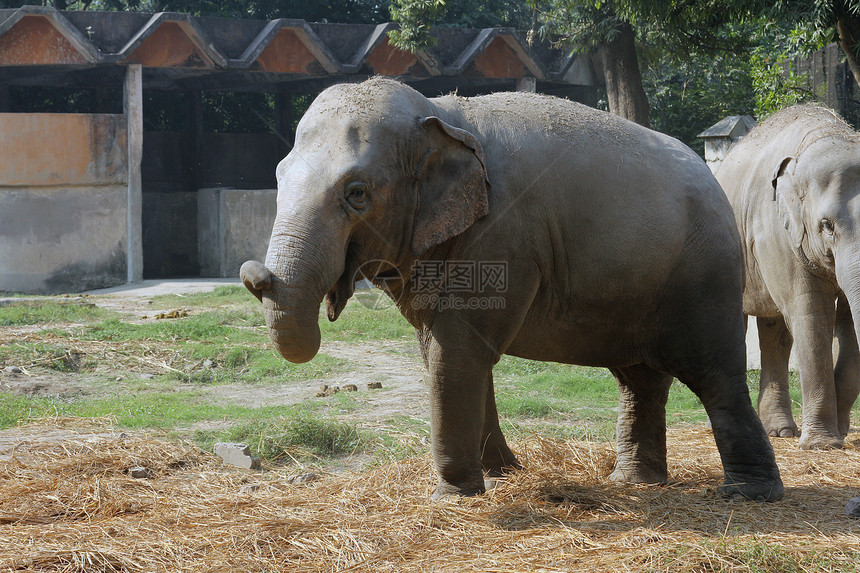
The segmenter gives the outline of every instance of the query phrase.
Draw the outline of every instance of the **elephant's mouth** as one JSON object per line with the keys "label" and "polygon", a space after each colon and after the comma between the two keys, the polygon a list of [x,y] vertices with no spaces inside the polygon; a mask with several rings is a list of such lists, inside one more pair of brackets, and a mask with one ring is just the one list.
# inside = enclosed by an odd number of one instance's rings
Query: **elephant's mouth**
{"label": "elephant's mouth", "polygon": [[348,264],[346,269],[331,289],[327,292],[326,296],[327,318],[333,322],[338,318],[353,294],[355,289],[355,281],[354,270],[351,270]]}
{"label": "elephant's mouth", "polygon": [[403,277],[396,265],[384,260],[374,260],[359,264],[353,245],[350,245],[344,266],[344,271],[325,296],[327,309],[327,316],[330,321],[336,321],[354,293],[356,284],[359,280],[368,279],[378,288],[383,290],[393,298],[391,283],[403,283]]}

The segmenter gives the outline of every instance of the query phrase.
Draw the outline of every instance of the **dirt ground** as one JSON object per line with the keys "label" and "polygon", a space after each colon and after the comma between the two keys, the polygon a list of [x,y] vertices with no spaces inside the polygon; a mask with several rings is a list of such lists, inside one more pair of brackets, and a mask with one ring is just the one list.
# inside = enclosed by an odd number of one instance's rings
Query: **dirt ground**
{"label": "dirt ground", "polygon": [[[350,343],[324,341],[319,352],[351,362],[351,371],[327,377],[269,385],[223,384],[205,386],[193,385],[194,390],[210,395],[213,404],[226,400],[239,406],[254,407],[291,405],[313,398],[322,385],[335,386],[356,385],[360,391],[355,395],[363,407],[355,409],[355,416],[368,422],[398,416],[428,420],[427,389],[424,383],[424,368],[415,343],[381,343],[377,341]],[[101,307],[126,314],[135,321],[151,312],[152,297],[159,295],[206,292],[225,284],[239,284],[234,281],[218,280],[183,280],[179,281],[146,281],[138,286],[130,285],[84,293],[87,301]],[[103,386],[102,378],[96,374],[70,373],[44,368],[15,374],[0,370],[0,389],[31,396],[54,396],[62,398],[111,391]],[[15,340],[40,330],[39,324],[25,327],[0,328],[0,340]],[[369,382],[380,382],[385,392],[365,392]],[[120,374],[115,382],[116,388],[124,384],[125,378]],[[192,385],[177,383],[176,389],[181,390]],[[155,367],[151,374],[164,373]]]}

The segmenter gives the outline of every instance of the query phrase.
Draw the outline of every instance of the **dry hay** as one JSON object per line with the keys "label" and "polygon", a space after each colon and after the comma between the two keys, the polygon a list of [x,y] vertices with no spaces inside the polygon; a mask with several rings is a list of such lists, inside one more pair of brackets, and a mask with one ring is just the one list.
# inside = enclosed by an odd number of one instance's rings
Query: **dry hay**
{"label": "dry hay", "polygon": [[[436,482],[428,454],[359,473],[328,476],[310,485],[289,485],[284,471],[246,472],[222,467],[219,460],[188,445],[146,437],[81,437],[62,442],[22,444],[17,455],[0,464],[0,571],[289,571],[293,572],[372,571],[594,571],[853,571],[860,552],[860,522],[844,517],[843,504],[860,490],[860,439],[843,451],[804,452],[797,449],[796,440],[773,439],[787,489],[784,502],[764,504],[719,499],[714,493],[722,475],[711,434],[700,428],[670,430],[670,471],[674,482],[666,487],[612,484],[605,480],[615,460],[611,444],[554,441],[537,436],[514,445],[526,467],[483,497],[432,502],[427,497]],[[140,464],[152,470],[152,479],[132,479],[127,469]],[[248,482],[262,485],[254,492],[241,491]]]}

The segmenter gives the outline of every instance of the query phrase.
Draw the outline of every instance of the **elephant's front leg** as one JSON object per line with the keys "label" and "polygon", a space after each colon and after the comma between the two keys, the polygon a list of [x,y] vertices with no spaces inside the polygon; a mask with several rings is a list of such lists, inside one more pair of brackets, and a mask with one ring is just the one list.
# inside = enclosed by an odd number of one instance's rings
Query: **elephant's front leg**
{"label": "elephant's front leg", "polygon": [[797,298],[793,309],[785,314],[794,338],[794,348],[796,353],[801,385],[803,422],[799,445],[801,449],[842,448],[843,440],[839,432],[837,420],[837,401],[834,377],[834,367],[832,349],[836,309],[834,304],[835,292],[828,296],[818,291],[814,297],[811,293]]}
{"label": "elephant's front leg", "polygon": [[835,328],[835,335],[838,342],[838,355],[834,372],[837,407],[837,420],[839,433],[844,439],[850,428],[850,420],[851,410],[860,392],[860,351],[852,317],[848,302],[844,294],[840,294],[837,300],[837,312]]}
{"label": "elephant's front leg", "polygon": [[665,483],[667,479],[666,442],[666,424],[665,409],[672,380],[671,376],[654,370],[641,364],[631,367],[611,369],[618,382],[620,394],[619,412],[616,431],[617,453],[616,467],[609,479],[615,481],[642,483]]}
{"label": "elephant's front leg", "polygon": [[434,461],[440,480],[432,498],[437,499],[452,494],[471,496],[483,493],[485,489],[482,468],[482,439],[485,434],[486,407],[490,388],[490,373],[495,357],[486,347],[462,340],[440,342],[435,338],[430,341],[427,349],[430,384],[431,418],[431,439]]}
{"label": "elephant's front leg", "polygon": [[761,370],[758,400],[758,413],[765,430],[770,436],[785,437],[795,437],[800,435],[793,418],[791,399],[789,389],[789,362],[792,345],[792,338],[782,317],[757,317],[758,334],[761,353]]}

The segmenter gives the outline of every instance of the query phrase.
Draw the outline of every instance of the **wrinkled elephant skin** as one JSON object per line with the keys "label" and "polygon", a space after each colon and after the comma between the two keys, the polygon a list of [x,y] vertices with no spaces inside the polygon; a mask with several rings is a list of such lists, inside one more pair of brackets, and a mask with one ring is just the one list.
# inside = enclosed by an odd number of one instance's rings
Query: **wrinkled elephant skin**
{"label": "wrinkled elephant skin", "polygon": [[746,385],[742,287],[742,250],[729,203],[705,164],[680,142],[617,117],[565,100],[525,93],[502,93],[472,98],[452,96],[428,99],[399,82],[376,78],[360,84],[334,86],[322,92],[300,121],[294,149],[278,166],[278,212],[265,264],[251,263],[243,280],[262,298],[267,324],[276,347],[290,361],[310,360],[319,348],[318,310],[325,297],[329,319],[335,321],[352,294],[356,279],[368,278],[383,286],[415,329],[429,374],[432,448],[440,480],[434,496],[484,493],[486,481],[520,465],[500,432],[491,370],[502,354],[574,364],[607,366],[616,375],[621,393],[614,480],[658,483],[667,481],[665,404],[673,375],[689,386],[702,400],[710,416],[725,472],[724,494],[769,500],[780,499],[783,489],[771,446],[751,403]]}
{"label": "wrinkled elephant skin", "polygon": [[[860,326],[860,136],[828,109],[811,106],[797,106],[781,111],[755,128],[729,152],[715,175],[732,203],[745,250],[746,274],[744,293],[744,313],[757,317],[762,365],[758,404],[761,420],[770,435],[788,437],[800,435],[799,447],[806,449],[841,447],[850,425],[850,411],[860,391],[860,353],[856,328]],[[802,433],[793,419],[788,381],[788,364],[790,352],[795,351],[802,396]],[[832,347],[835,336],[838,341],[838,355],[834,363]]]}

